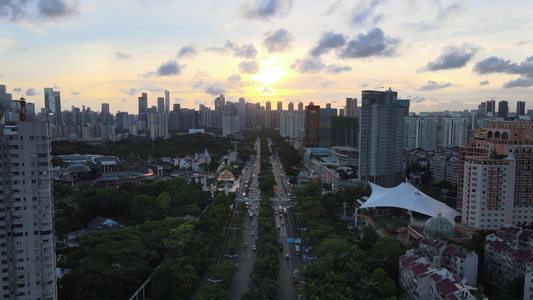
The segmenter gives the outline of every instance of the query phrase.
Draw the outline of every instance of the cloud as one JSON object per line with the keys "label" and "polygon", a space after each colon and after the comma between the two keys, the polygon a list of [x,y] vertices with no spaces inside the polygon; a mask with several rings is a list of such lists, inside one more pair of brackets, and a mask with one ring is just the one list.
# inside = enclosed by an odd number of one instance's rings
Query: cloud
{"label": "cloud", "polygon": [[230,89],[234,89],[240,86],[241,80],[241,79],[240,75],[236,74],[235,74],[233,75],[232,75],[227,78],[227,82]]}
{"label": "cloud", "polygon": [[205,51],[215,52],[221,54],[225,54],[230,51],[232,52],[233,56],[238,57],[242,57],[248,59],[254,59],[257,54],[257,50],[253,44],[244,45],[240,46],[237,44],[229,40],[226,40],[224,47],[211,47],[205,48]]}
{"label": "cloud", "polygon": [[339,11],[342,6],[342,0],[337,0],[335,3],[331,4],[327,11],[325,13],[326,15],[330,15],[337,11],[338,9]]}
{"label": "cloud", "polygon": [[253,4],[246,3],[241,6],[241,14],[244,18],[252,20],[267,20],[273,17],[283,17],[288,15],[292,9],[293,4],[291,0],[254,0]]}
{"label": "cloud", "polygon": [[178,50],[176,57],[178,59],[185,57],[193,58],[197,53],[197,50],[192,46],[185,46]]}
{"label": "cloud", "polygon": [[13,92],[18,93],[20,93],[22,90],[23,89],[19,87],[17,88],[13,88]]}
{"label": "cloud", "polygon": [[361,83],[357,86],[360,87],[368,87],[368,84],[366,83]]}
{"label": "cloud", "polygon": [[386,37],[380,28],[373,28],[367,35],[363,34],[359,34],[356,39],[352,39],[341,52],[340,57],[345,58],[355,58],[375,56],[391,56],[395,54],[397,48],[402,40]]}
{"label": "cloud", "polygon": [[290,67],[301,73],[311,73],[311,74],[320,72],[320,71],[324,70],[329,73],[337,74],[344,71],[349,71],[353,68],[349,66],[343,66],[334,64],[330,65],[323,64],[320,58],[313,57],[309,57],[304,59],[296,59],[295,62]]}
{"label": "cloud", "polygon": [[445,7],[442,7],[439,9],[437,18],[441,20],[444,20],[450,17],[454,17],[457,16],[464,11],[466,7],[465,7],[463,3],[459,2],[455,2]]}
{"label": "cloud", "polygon": [[379,5],[383,0],[373,0],[369,2],[367,1],[361,1],[352,11],[353,15],[351,18],[351,23],[355,25],[364,25],[368,23],[374,25],[382,19],[382,15],[374,15],[374,11],[377,5]]}
{"label": "cloud", "polygon": [[209,73],[205,71],[198,71],[196,75],[195,74],[194,79],[205,77],[209,77]]}
{"label": "cloud", "polygon": [[523,40],[519,42],[518,41],[517,46],[523,46],[528,44],[532,44],[533,42],[533,41],[529,40]]}
{"label": "cloud", "polygon": [[136,94],[140,93],[141,90],[140,89],[136,89],[132,87],[128,89],[119,89],[120,92],[127,94],[131,96],[135,96]]}
{"label": "cloud", "polygon": [[47,19],[61,18],[79,15],[80,6],[78,1],[73,1],[59,0],[41,0],[38,5],[39,15],[44,18]]}
{"label": "cloud", "polygon": [[227,48],[223,47],[218,47],[214,46],[212,47],[208,47],[203,50],[210,52],[215,52],[220,54],[224,54],[227,53]]}
{"label": "cloud", "polygon": [[526,88],[532,86],[533,86],[533,79],[531,78],[516,78],[518,79],[507,81],[509,82],[504,83],[503,87],[506,89],[508,89],[516,87],[521,87]]}
{"label": "cloud", "polygon": [[287,30],[283,29],[279,29],[275,31],[268,31],[263,35],[265,38],[263,42],[263,46],[267,49],[269,53],[284,52],[290,48],[290,45],[293,39],[292,35]]}
{"label": "cloud", "polygon": [[327,52],[332,49],[339,48],[345,45],[346,39],[344,35],[331,32],[322,33],[317,45],[312,49],[310,51],[310,55],[315,56],[319,56]]}
{"label": "cloud", "polygon": [[254,46],[255,45],[251,44],[240,46],[228,40],[227,40],[225,44],[225,47],[233,51],[233,55],[237,57],[243,57],[249,59],[256,58],[254,57],[257,55],[257,51]]}
{"label": "cloud", "polygon": [[343,72],[352,70],[352,67],[344,65],[345,66],[335,65],[337,64],[333,64],[331,65],[327,65],[326,68],[326,72],[336,74]]}
{"label": "cloud", "polygon": [[413,103],[421,103],[427,100],[426,99],[425,97],[417,96],[408,96],[407,99],[411,99],[409,100]]}
{"label": "cloud", "polygon": [[173,60],[169,60],[168,62],[163,63],[159,66],[155,72],[148,72],[142,76],[146,78],[155,76],[159,77],[160,76],[177,76],[181,75],[183,68],[185,68],[185,65],[181,65],[177,62]]}
{"label": "cloud", "polygon": [[116,52],[115,54],[117,59],[130,59],[131,57],[131,55],[127,53],[121,52]]}
{"label": "cloud", "polygon": [[459,47],[455,46],[448,46],[442,48],[442,54],[433,61],[429,62],[422,70],[432,71],[461,68],[465,66],[474,56],[481,48],[470,44],[465,43]]}
{"label": "cloud", "polygon": [[251,74],[255,74],[259,72],[259,64],[256,60],[253,60],[249,61],[244,61],[240,63],[239,64],[239,68],[240,72],[245,73]]}
{"label": "cloud", "polygon": [[321,71],[324,67],[324,65],[319,58],[307,58],[300,60],[301,59],[296,59],[294,63],[290,67],[301,73],[317,73]]}
{"label": "cloud", "polygon": [[199,81],[195,83],[192,88],[195,89],[203,88],[205,86],[205,82],[203,81]]}
{"label": "cloud", "polygon": [[183,102],[184,99],[179,97],[175,97],[173,98],[174,102],[174,103],[178,103]]}
{"label": "cloud", "polygon": [[129,101],[125,98],[122,98],[121,104],[122,103],[126,103]]}
{"label": "cloud", "polygon": [[490,84],[488,80],[483,80],[485,81],[480,81],[479,84],[481,86],[489,85]]}
{"label": "cloud", "polygon": [[524,61],[518,64],[516,63],[511,63],[511,61],[496,57],[491,57],[479,62],[475,65],[473,69],[475,73],[481,74],[498,73],[517,74],[529,78],[533,78],[533,56],[530,56]]}
{"label": "cloud", "polygon": [[72,91],[71,94],[71,96],[78,96],[82,93],[76,91]]}
{"label": "cloud", "polygon": [[55,83],[53,85],[53,89],[58,90],[60,90],[62,88]]}
{"label": "cloud", "polygon": [[321,87],[324,88],[328,87],[336,82],[334,81],[328,81],[330,80],[326,81],[320,84]]}
{"label": "cloud", "polygon": [[211,95],[215,95],[213,96],[224,94],[226,93],[226,88],[223,83],[222,83],[218,81],[213,84],[208,86],[205,88],[205,92]]}
{"label": "cloud", "polygon": [[453,86],[454,85],[450,82],[443,83],[430,80],[428,80],[428,83],[420,88],[421,91],[431,91],[445,88]]}
{"label": "cloud", "polygon": [[36,91],[34,88],[29,88],[25,93],[25,95],[30,96],[35,96],[40,94],[37,92]]}
{"label": "cloud", "polygon": [[7,19],[14,22],[26,19],[34,19],[47,20],[60,19],[69,17],[78,16],[80,12],[80,5],[78,0],[9,0],[2,0],[0,3],[0,19]]}

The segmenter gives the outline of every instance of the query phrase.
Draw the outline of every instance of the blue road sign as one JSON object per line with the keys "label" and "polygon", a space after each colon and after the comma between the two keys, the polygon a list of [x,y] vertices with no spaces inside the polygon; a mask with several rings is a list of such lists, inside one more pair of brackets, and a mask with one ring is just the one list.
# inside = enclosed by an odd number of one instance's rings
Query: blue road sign
{"label": "blue road sign", "polygon": [[294,243],[294,239],[292,238],[287,238],[287,242],[290,243]]}
{"label": "blue road sign", "polygon": [[302,243],[302,240],[298,238],[293,240],[295,241],[293,242],[298,243]]}

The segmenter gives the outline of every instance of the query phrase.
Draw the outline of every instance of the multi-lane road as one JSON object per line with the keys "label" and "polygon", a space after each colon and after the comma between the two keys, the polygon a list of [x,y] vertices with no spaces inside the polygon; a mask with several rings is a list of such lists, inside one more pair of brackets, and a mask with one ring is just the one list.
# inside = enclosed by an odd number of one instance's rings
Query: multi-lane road
{"label": "multi-lane road", "polygon": [[[288,179],[283,170],[278,157],[272,156],[270,158],[276,182],[275,189],[275,195],[271,198],[273,203],[272,211],[279,234],[279,240],[283,247],[283,251],[279,257],[279,281],[278,298],[284,300],[296,300],[300,293],[297,288],[298,281],[294,277],[295,270],[301,270],[308,262],[304,261],[305,252],[300,248],[300,253],[296,253],[295,246],[301,232],[297,228],[293,228],[293,223],[291,211],[290,190]],[[259,201],[261,194],[257,181],[260,165],[259,140],[254,146],[258,151],[257,157],[253,157],[243,172],[237,194],[237,200],[249,202],[249,209],[245,214],[253,213],[253,218],[245,221],[243,233],[243,244],[238,253],[229,255],[236,255],[233,259],[239,269],[234,275],[232,283],[228,292],[230,299],[241,299],[243,293],[247,290],[249,282],[249,275],[256,257],[256,253],[253,247],[256,243],[256,237],[261,234],[257,230],[257,218],[256,214],[259,210]],[[247,247],[243,246],[247,242]]]}

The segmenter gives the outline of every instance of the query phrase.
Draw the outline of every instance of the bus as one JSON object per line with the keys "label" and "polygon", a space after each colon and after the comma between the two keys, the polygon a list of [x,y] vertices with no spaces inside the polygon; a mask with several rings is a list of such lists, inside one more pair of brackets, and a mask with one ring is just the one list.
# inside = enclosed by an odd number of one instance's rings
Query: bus
{"label": "bus", "polygon": [[296,255],[300,255],[300,246],[299,245],[295,245],[295,249]]}
{"label": "bus", "polygon": [[287,215],[287,208],[283,208],[283,211],[284,215]]}

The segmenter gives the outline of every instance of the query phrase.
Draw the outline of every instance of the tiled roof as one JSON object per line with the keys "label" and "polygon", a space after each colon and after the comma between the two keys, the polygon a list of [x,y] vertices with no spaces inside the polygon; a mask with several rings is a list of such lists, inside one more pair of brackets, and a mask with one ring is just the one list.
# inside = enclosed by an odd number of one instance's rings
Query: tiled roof
{"label": "tiled roof", "polygon": [[520,238],[527,239],[532,239],[533,235],[533,231],[529,229],[525,229],[519,236]]}
{"label": "tiled roof", "polygon": [[451,294],[456,291],[459,290],[458,288],[450,279],[446,278],[447,279],[444,279],[435,283],[437,288],[440,292],[441,294],[445,296]]}
{"label": "tiled roof", "polygon": [[503,241],[498,240],[490,241],[490,240],[486,242],[486,246],[487,245],[495,249],[496,250],[500,251],[505,248],[508,247],[507,243],[506,243]]}
{"label": "tiled roof", "polygon": [[451,244],[443,251],[443,255],[444,254],[452,255],[455,252],[457,251],[457,247],[455,245]]}
{"label": "tiled roof", "polygon": [[519,249],[514,251],[510,254],[514,257],[523,261],[529,262],[533,261],[533,252],[530,250],[523,249]]}
{"label": "tiled roof", "polygon": [[417,260],[419,258],[415,255],[407,257],[406,256],[402,256],[400,259],[400,263],[403,269],[404,268],[408,268],[409,265],[413,262]]}
{"label": "tiled roof", "polygon": [[423,274],[429,270],[430,266],[429,264],[421,263],[420,263],[411,267],[412,272],[419,277],[422,277],[419,275]]}

